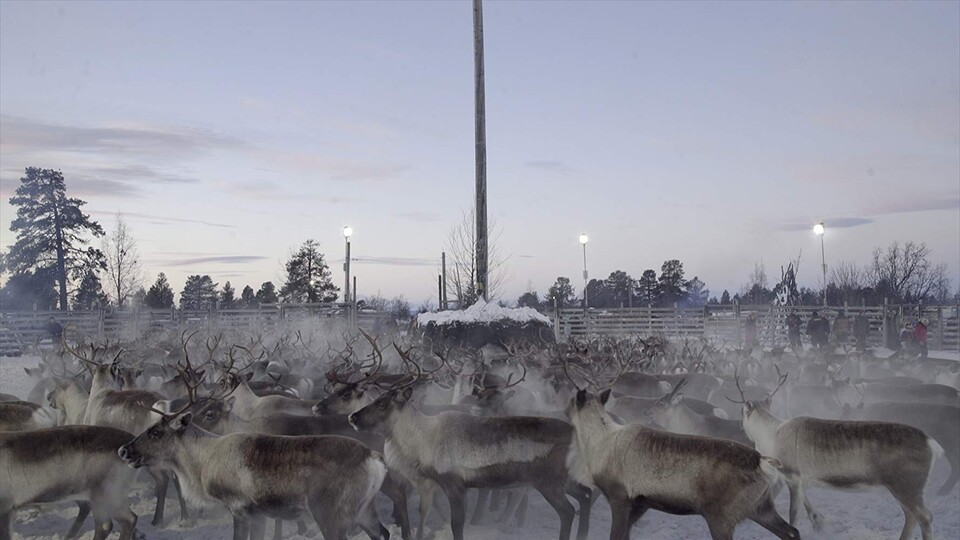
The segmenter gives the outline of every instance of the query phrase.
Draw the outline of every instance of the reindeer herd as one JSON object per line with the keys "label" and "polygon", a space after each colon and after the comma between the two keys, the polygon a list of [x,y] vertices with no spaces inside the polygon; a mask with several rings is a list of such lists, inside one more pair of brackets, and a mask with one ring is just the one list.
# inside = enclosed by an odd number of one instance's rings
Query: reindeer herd
{"label": "reindeer herd", "polygon": [[[464,538],[465,525],[483,523],[488,512],[501,510],[501,523],[523,527],[530,497],[539,495],[558,515],[560,540],[590,538],[591,509],[601,493],[612,511],[609,538],[623,540],[648,510],[703,517],[713,539],[732,539],[737,525],[750,519],[780,539],[797,539],[800,507],[818,531],[829,519],[815,509],[805,489],[812,485],[844,490],[872,486],[884,487],[904,511],[901,540],[912,539],[918,525],[923,540],[933,539],[932,517],[923,497],[935,461],[943,455],[951,470],[937,495],[949,495],[960,477],[960,375],[956,361],[886,358],[844,351],[742,350],[700,340],[598,338],[559,344],[512,343],[476,351],[421,341],[392,341],[362,332],[334,336],[305,331],[253,338],[231,333],[190,332],[152,335],[127,344],[68,340],[39,351],[41,364],[26,371],[36,384],[25,400],[0,393],[0,540],[10,539],[18,510],[75,500],[78,514],[64,538],[77,538],[92,513],[95,540],[106,538],[116,526],[123,540],[140,536],[130,496],[146,471],[155,504],[151,524],[164,528],[168,488],[173,485],[182,525],[199,515],[227,511],[235,540],[283,537],[284,522],[295,522],[299,534],[310,534],[314,524],[327,540],[340,540],[359,532],[373,539],[422,537],[447,526],[456,540]],[[788,520],[779,514],[773,500],[785,485],[789,492]],[[408,501],[416,494],[418,519],[411,521]],[[386,522],[377,505],[393,509]],[[468,505],[468,489],[479,490]]]}

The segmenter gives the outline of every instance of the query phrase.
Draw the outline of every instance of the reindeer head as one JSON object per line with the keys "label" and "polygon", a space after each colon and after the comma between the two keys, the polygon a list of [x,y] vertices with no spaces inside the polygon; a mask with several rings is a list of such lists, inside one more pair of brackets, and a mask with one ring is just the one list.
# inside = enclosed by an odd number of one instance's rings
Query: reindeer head
{"label": "reindeer head", "polygon": [[175,456],[177,456],[183,443],[182,438],[187,429],[191,424],[193,416],[189,411],[175,416],[166,416],[130,442],[120,447],[117,455],[131,467],[136,469],[144,466],[151,467],[171,467],[176,465]]}

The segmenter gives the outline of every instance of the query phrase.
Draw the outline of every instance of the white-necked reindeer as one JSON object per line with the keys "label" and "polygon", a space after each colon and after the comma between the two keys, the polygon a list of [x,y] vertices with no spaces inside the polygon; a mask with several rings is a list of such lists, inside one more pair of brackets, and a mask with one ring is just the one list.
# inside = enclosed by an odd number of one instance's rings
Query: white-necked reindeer
{"label": "white-necked reindeer", "polygon": [[786,381],[785,374],[776,389],[763,401],[753,401],[742,398],[744,430],[762,454],[774,457],[781,462],[780,468],[790,490],[790,524],[796,525],[799,508],[802,504],[815,528],[820,531],[824,521],[805,496],[804,485],[812,483],[840,489],[847,489],[878,484],[888,489],[901,506],[905,515],[905,521],[900,540],[910,539],[918,521],[924,540],[932,540],[932,516],[924,504],[923,494],[933,463],[942,450],[938,444],[917,428],[889,422],[860,422],[798,417],[783,421],[769,413],[770,398]]}
{"label": "white-necked reindeer", "polygon": [[233,540],[263,540],[266,517],[289,520],[308,512],[315,518],[325,539],[343,540],[354,525],[359,525],[374,539],[389,538],[389,533],[378,521],[370,504],[388,472],[382,456],[356,440],[337,436],[278,436],[244,433],[218,436],[192,424],[192,414],[184,411],[197,401],[193,388],[189,401],[182,409],[170,414],[162,413],[162,419],[119,449],[119,457],[135,468],[146,466],[175,471],[189,499],[200,505],[221,504],[233,515]]}
{"label": "white-necked reindeer", "polygon": [[598,396],[579,389],[567,409],[575,432],[575,450],[570,457],[570,468],[579,482],[598,487],[609,501],[613,515],[610,540],[628,540],[631,526],[650,508],[674,514],[698,514],[705,517],[713,540],[732,540],[735,526],[745,519],[753,520],[782,539],[799,539],[799,533],[779,516],[773,503],[771,488],[778,478],[774,460],[761,456],[758,452],[734,442],[704,437],[674,434],[634,424],[625,426],[617,423],[603,408],[610,394],[609,388]]}

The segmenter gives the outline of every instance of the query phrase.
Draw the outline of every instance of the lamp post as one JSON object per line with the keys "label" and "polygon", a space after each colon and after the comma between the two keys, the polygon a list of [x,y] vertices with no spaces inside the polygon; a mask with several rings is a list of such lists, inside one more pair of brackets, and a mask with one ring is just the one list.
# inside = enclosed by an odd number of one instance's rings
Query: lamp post
{"label": "lamp post", "polygon": [[824,223],[821,222],[814,225],[813,232],[820,237],[821,243],[822,271],[822,275],[823,279],[822,283],[823,289],[823,297],[822,301],[824,307],[827,303],[827,297],[826,293],[827,285],[826,281],[827,279],[827,266],[825,262],[824,240],[825,228]]}
{"label": "lamp post", "polygon": [[344,298],[347,304],[349,304],[351,300],[350,277],[350,261],[351,257],[350,250],[351,247],[350,242],[350,238],[353,232],[352,228],[348,225],[343,227],[343,235],[345,239],[345,254],[344,269],[345,275]]}
{"label": "lamp post", "polygon": [[584,283],[583,302],[584,311],[588,308],[588,295],[587,291],[588,277],[586,253],[586,246],[589,240],[587,233],[581,233],[579,237],[579,241],[582,245],[583,249],[583,279]]}

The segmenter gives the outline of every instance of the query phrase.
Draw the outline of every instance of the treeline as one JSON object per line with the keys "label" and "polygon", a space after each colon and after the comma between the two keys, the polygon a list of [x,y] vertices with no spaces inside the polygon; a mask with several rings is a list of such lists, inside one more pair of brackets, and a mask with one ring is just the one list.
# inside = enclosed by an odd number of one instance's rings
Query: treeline
{"label": "treeline", "polygon": [[[17,236],[7,253],[0,253],[0,272],[9,275],[0,291],[0,308],[5,310],[54,309],[86,310],[109,305],[123,307],[132,303],[158,309],[173,307],[175,294],[165,274],[161,272],[149,288],[145,288],[136,242],[121,216],[117,215],[116,226],[109,233],[82,211],[85,201],[67,196],[64,177],[60,171],[28,167],[10,203],[18,210],[10,228]],[[279,290],[269,281],[261,284],[258,290],[246,285],[239,294],[228,281],[222,288],[208,275],[192,275],[188,277],[179,298],[179,307],[186,309],[253,307],[262,303],[291,302],[332,302],[339,298],[339,288],[332,283],[330,270],[316,240],[307,240],[287,259],[285,280]],[[99,247],[91,245],[99,239]]]}
{"label": "treeline", "polygon": [[[605,280],[591,279],[586,286],[586,298],[588,307],[604,308],[636,306],[646,306],[663,307],[675,305],[701,307],[710,301],[710,292],[705,283],[696,276],[689,280],[685,278],[684,265],[678,260],[674,259],[663,262],[659,276],[653,268],[645,270],[639,279],[635,279],[629,274],[621,270],[613,271]],[[582,306],[584,299],[582,292],[578,295],[569,277],[560,276],[541,298],[536,291],[529,291],[520,296],[517,301],[518,306],[545,309]],[[728,291],[724,291],[724,297],[727,302],[731,302]],[[713,302],[720,302],[714,297]]]}

